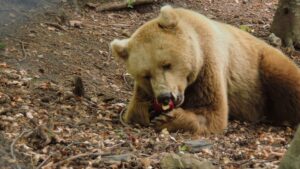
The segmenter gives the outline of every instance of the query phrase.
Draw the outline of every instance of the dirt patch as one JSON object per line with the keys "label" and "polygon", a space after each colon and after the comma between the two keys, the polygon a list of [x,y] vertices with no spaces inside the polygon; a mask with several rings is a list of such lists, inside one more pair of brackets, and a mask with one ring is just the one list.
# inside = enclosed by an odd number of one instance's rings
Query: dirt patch
{"label": "dirt patch", "polygon": [[[295,130],[288,127],[275,127],[264,124],[252,124],[236,121],[231,121],[227,130],[224,135],[215,135],[201,138],[212,145],[193,152],[184,143],[192,137],[188,134],[170,133],[166,132],[156,133],[151,128],[130,128],[122,126],[119,121],[118,115],[128,102],[132,89],[132,81],[126,73],[124,67],[113,60],[110,55],[108,45],[112,39],[128,37],[136,28],[157,15],[160,8],[166,1],[156,4],[138,7],[133,9],[99,13],[87,8],[83,8],[78,12],[64,2],[60,8],[45,11],[43,15],[38,16],[28,24],[22,26],[17,33],[0,40],[6,45],[0,52],[0,127],[6,139],[12,141],[24,131],[28,131],[15,145],[16,151],[31,159],[32,166],[47,166],[51,168],[62,166],[77,168],[87,167],[102,168],[141,168],[145,167],[160,168],[159,161],[163,152],[192,153],[198,158],[204,158],[210,160],[214,165],[223,168],[276,168]],[[192,9],[204,14],[211,18],[229,23],[241,28],[245,28],[256,36],[266,39],[269,34],[269,27],[276,8],[277,1],[273,0],[262,1],[258,0],[244,1],[230,0],[208,1],[210,0],[192,1],[173,0],[167,3]],[[73,96],[74,80],[78,76],[82,78],[84,86],[85,97]],[[292,55],[295,59],[299,57]]]}

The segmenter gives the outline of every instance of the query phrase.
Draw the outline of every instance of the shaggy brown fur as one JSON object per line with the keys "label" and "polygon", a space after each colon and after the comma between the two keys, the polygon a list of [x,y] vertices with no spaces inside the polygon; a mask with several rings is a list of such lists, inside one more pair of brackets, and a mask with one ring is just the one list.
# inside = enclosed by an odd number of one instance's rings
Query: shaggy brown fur
{"label": "shaggy brown fur", "polygon": [[[183,130],[199,134],[222,132],[227,127],[228,113],[240,119],[256,122],[265,118],[279,124],[285,123],[296,124],[300,122],[300,72],[295,64],[278,50],[247,33],[229,25],[211,20],[197,13],[180,8],[175,9],[167,5],[161,9],[161,13],[159,17],[147,23],[137,30],[129,39],[121,40],[115,40],[111,43],[112,55],[125,61],[128,71],[135,79],[135,86],[134,93],[124,117],[124,121],[130,123],[139,123],[143,125],[153,124],[156,129],[166,128],[170,131]],[[177,99],[184,95],[184,102],[175,109],[167,114],[161,115],[151,122],[149,118],[149,109],[154,98],[165,92],[171,92]]]}

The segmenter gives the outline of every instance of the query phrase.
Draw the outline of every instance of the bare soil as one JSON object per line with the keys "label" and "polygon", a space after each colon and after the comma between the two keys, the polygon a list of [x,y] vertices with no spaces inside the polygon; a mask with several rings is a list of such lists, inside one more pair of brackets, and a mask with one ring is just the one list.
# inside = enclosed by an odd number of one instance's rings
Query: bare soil
{"label": "bare soil", "polygon": [[[0,131],[6,142],[0,145],[6,147],[0,163],[9,161],[7,168],[25,164],[29,168],[57,168],[61,167],[78,168],[160,168],[159,161],[165,152],[186,153],[191,153],[200,159],[207,159],[219,168],[277,168],[280,161],[287,148],[295,130],[289,127],[277,127],[266,124],[252,124],[245,122],[231,120],[227,130],[224,134],[205,137],[200,139],[212,145],[194,152],[185,145],[185,141],[190,140],[191,136],[186,133],[169,133],[165,131],[156,134],[152,128],[132,127],[123,126],[119,120],[119,113],[125,108],[132,93],[132,81],[123,66],[114,61],[109,52],[108,43],[115,38],[126,38],[140,26],[147,21],[157,15],[161,6],[166,3],[195,10],[211,18],[234,25],[264,39],[270,34],[269,30],[271,21],[277,6],[277,0],[185,0],[170,0],[119,11],[98,12],[83,6],[78,12],[67,3],[60,4],[59,8],[48,10],[41,14],[35,15],[30,23],[24,25],[16,32],[1,39],[1,43],[5,44],[5,48],[0,50]],[[75,77],[82,77],[85,93],[84,97],[74,96],[72,92],[74,88],[74,81]],[[297,61],[299,57],[298,52],[289,55]],[[16,157],[10,154],[16,152]]]}

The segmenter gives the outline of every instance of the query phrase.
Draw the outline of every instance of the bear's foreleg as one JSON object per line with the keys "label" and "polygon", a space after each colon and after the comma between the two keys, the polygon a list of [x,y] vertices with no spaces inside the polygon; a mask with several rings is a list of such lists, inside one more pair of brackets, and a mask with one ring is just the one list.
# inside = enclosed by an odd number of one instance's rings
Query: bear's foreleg
{"label": "bear's foreleg", "polygon": [[130,123],[134,124],[135,123],[139,124],[143,126],[148,126],[150,122],[149,111],[150,105],[151,107],[151,102],[146,99],[148,98],[146,95],[139,87],[135,85],[133,95],[128,106],[126,111],[122,117],[125,123]]}

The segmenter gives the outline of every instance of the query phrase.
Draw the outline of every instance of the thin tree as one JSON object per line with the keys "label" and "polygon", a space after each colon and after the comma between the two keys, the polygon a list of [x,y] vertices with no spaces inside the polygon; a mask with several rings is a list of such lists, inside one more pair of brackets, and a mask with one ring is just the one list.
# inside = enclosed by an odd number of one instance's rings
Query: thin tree
{"label": "thin tree", "polygon": [[290,48],[294,49],[294,47],[300,49],[300,0],[279,0],[279,4],[273,20],[273,22],[271,26],[271,32],[272,32],[277,36],[282,39],[283,45]]}

